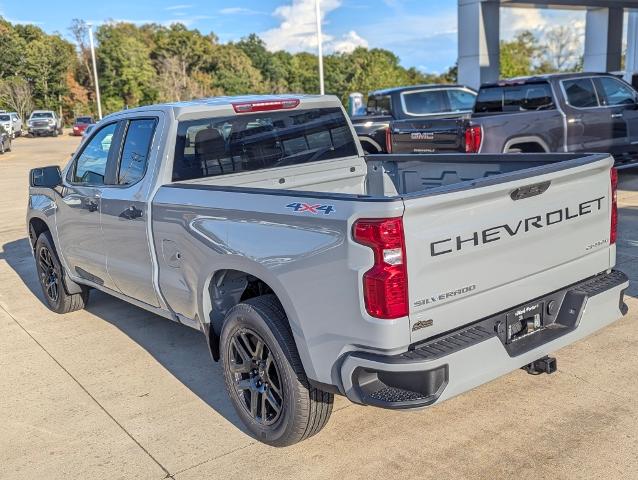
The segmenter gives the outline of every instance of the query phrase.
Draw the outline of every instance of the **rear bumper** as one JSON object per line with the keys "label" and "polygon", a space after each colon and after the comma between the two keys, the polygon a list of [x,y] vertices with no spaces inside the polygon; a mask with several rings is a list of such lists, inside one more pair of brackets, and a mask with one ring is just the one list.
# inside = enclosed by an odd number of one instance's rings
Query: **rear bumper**
{"label": "rear bumper", "polygon": [[575,342],[608,325],[627,313],[627,307],[624,302],[624,291],[628,286],[628,278],[621,272],[613,270],[533,301],[541,301],[546,309],[553,300],[555,315],[546,315],[554,322],[542,330],[512,342],[506,341],[503,325],[507,311],[414,346],[403,354],[388,356],[359,352],[349,353],[342,363],[340,371],[344,393],[352,402],[394,409],[406,409],[421,408],[443,401],[526,365],[565,346]]}

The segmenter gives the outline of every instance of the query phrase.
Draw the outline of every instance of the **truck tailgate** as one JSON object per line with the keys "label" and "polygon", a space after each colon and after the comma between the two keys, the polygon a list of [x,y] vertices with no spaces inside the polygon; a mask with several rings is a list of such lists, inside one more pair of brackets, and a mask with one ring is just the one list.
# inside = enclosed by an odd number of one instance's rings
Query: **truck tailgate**
{"label": "truck tailgate", "polygon": [[452,119],[409,120],[397,121],[390,123],[392,153],[426,153],[463,152],[465,148],[464,139],[464,127],[467,121],[461,118]]}
{"label": "truck tailgate", "polygon": [[613,161],[611,157],[590,163],[570,161],[469,183],[463,187],[419,197],[405,197],[404,228],[405,232],[412,341],[416,342],[508,309],[606,270],[615,263],[615,246],[610,245],[611,188],[610,171]]}

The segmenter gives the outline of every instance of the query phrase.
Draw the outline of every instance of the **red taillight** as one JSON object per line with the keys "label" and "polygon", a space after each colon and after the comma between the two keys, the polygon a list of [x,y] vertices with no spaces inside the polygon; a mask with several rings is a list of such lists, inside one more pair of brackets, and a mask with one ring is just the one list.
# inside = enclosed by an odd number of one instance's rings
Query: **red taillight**
{"label": "red taillight", "polygon": [[615,244],[617,239],[617,229],[618,219],[617,198],[618,173],[616,168],[612,168],[610,171],[611,191],[611,211],[610,234],[610,244]]}
{"label": "red taillight", "polygon": [[299,105],[300,101],[297,99],[286,99],[283,100],[255,102],[233,103],[232,105],[236,113],[247,113],[280,110],[294,109]]}
{"label": "red taillight", "polygon": [[477,153],[480,151],[482,140],[482,129],[478,124],[473,126],[468,126],[465,131],[465,153]]}
{"label": "red taillight", "polygon": [[360,219],[354,224],[353,235],[355,241],[371,248],[374,253],[374,266],[363,275],[363,290],[366,309],[371,316],[382,319],[395,319],[408,315],[408,286],[404,235],[402,218],[390,218],[386,219]]}
{"label": "red taillight", "polygon": [[385,140],[386,142],[386,152],[388,153],[392,153],[392,134],[391,129],[389,126],[386,130]]}

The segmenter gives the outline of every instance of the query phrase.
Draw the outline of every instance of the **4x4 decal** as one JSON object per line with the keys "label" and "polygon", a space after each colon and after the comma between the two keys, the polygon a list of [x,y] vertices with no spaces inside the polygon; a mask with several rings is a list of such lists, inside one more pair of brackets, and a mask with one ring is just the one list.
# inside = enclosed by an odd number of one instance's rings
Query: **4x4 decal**
{"label": "4x4 decal", "polygon": [[317,215],[318,214],[330,215],[336,211],[333,205],[323,205],[319,204],[313,205],[314,204],[300,203],[297,202],[286,205],[286,208],[290,208],[296,213],[309,213]]}

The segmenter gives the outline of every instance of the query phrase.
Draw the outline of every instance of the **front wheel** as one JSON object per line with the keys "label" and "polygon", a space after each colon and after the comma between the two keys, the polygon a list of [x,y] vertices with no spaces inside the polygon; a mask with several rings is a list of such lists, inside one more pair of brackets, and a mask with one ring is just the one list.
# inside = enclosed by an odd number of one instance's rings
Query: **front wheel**
{"label": "front wheel", "polygon": [[265,295],[248,300],[233,307],[227,314],[221,333],[221,361],[226,387],[234,407],[240,418],[252,435],[264,443],[279,447],[292,445],[316,434],[325,426],[332,412],[333,395],[310,386],[299,357],[284,311],[274,295]]}
{"label": "front wheel", "polygon": [[82,286],[80,293],[72,294],[67,293],[63,279],[64,272],[49,232],[44,232],[38,237],[35,247],[35,256],[37,273],[47,306],[51,310],[57,313],[62,314],[83,309],[88,301],[89,291],[87,287]]}

